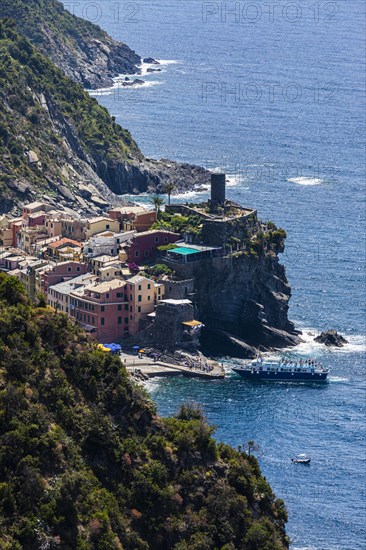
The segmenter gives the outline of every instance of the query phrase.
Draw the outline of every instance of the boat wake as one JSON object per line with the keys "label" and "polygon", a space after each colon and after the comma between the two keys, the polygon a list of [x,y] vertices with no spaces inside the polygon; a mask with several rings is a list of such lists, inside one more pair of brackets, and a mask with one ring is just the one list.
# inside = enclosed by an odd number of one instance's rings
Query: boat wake
{"label": "boat wake", "polygon": [[333,376],[329,376],[329,380],[332,382],[337,383],[348,382],[349,380],[349,378],[343,377]]}

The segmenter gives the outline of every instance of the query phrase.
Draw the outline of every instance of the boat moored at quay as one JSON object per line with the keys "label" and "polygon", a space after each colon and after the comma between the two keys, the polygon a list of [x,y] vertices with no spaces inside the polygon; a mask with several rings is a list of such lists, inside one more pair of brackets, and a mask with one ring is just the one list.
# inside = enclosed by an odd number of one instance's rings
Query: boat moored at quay
{"label": "boat moored at quay", "polygon": [[329,369],[324,368],[315,361],[310,359],[297,361],[285,360],[276,361],[274,360],[264,360],[260,358],[252,361],[248,364],[238,367],[233,368],[233,371],[240,375],[243,379],[262,382],[262,381],[279,382],[307,382],[326,383]]}

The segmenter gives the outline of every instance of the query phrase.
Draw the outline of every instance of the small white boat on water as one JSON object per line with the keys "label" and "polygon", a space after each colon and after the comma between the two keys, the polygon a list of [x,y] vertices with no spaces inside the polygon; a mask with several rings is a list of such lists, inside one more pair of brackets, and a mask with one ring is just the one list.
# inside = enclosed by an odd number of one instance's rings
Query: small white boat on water
{"label": "small white boat on water", "polygon": [[308,455],[304,454],[298,454],[298,455],[290,459],[294,463],[306,464],[310,464],[311,460],[311,459]]}

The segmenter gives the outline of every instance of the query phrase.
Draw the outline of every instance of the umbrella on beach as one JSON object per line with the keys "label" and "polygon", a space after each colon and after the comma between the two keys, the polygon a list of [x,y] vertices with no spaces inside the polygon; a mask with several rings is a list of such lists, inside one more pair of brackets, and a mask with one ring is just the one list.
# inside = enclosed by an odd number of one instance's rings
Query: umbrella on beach
{"label": "umbrella on beach", "polygon": [[108,347],[102,344],[99,344],[98,347],[98,349],[104,352],[111,352],[111,349]]}

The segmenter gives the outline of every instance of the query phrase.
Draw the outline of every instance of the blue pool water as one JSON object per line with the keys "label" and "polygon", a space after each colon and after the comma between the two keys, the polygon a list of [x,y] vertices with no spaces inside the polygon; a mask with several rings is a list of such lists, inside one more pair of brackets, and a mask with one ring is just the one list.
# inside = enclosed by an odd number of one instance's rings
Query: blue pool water
{"label": "blue pool water", "polygon": [[171,251],[177,254],[186,255],[194,254],[198,252],[197,250],[189,248],[183,247],[176,247]]}
{"label": "blue pool water", "polygon": [[[251,385],[231,374],[225,381],[210,382],[175,378],[151,382],[150,389],[162,414],[173,414],[181,402],[193,399],[203,404],[208,417],[217,427],[217,437],[236,446],[254,438],[260,447],[259,458],[264,473],[279,496],[285,498],[289,513],[288,531],[293,541],[292,548],[306,550],[357,550],[366,548],[365,535],[365,239],[364,77],[365,73],[365,3],[360,0],[340,0],[332,2],[215,2],[164,0],[122,2],[80,0],[74,4],[75,13],[83,13],[143,55],[165,60],[161,71],[144,76],[147,86],[138,89],[101,92],[98,98],[124,126],[130,129],[146,156],[173,158],[227,171],[231,178],[228,195],[242,204],[255,207],[262,219],[271,219],[288,231],[287,248],[282,257],[293,291],[289,316],[304,331],[305,341],[294,353],[300,357],[315,356],[331,369],[330,382],[323,387],[280,385]],[[351,344],[340,351],[330,351],[311,342],[317,331],[332,327],[347,335]],[[291,464],[290,456],[304,451],[312,456],[310,468]],[[234,362],[223,359],[228,369]]]}

